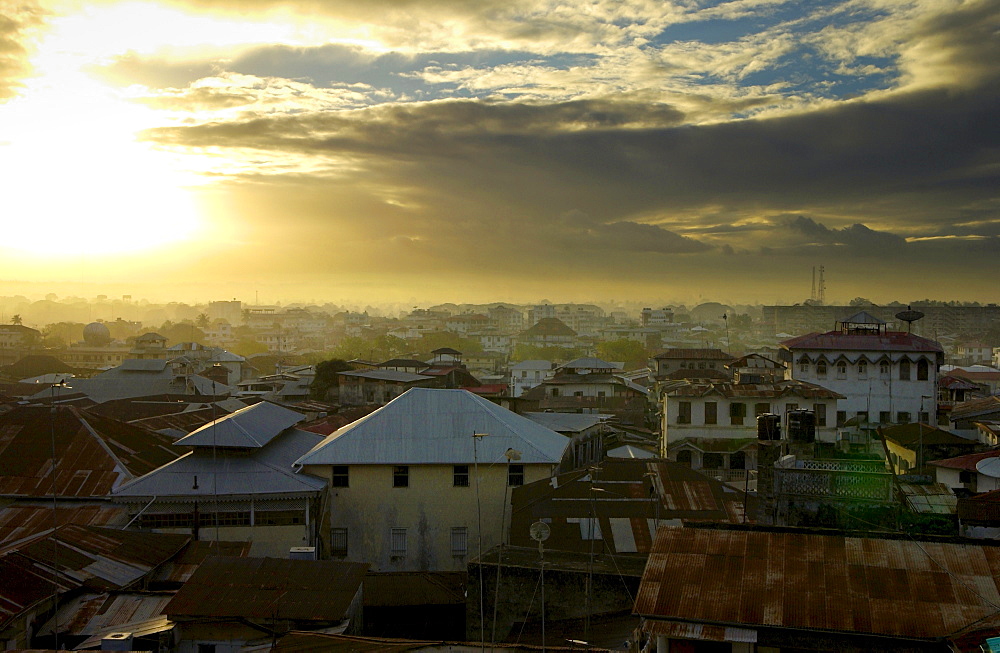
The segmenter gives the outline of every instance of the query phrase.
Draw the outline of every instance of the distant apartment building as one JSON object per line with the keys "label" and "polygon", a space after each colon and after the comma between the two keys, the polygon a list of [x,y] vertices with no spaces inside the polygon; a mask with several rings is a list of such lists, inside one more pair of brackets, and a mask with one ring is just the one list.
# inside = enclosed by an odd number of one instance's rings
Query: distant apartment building
{"label": "distant apartment building", "polygon": [[235,300],[229,301],[215,301],[209,302],[206,313],[210,320],[224,320],[231,324],[240,324],[242,321],[242,302]]}
{"label": "distant apartment building", "polygon": [[[912,305],[913,309],[924,313],[924,318],[912,324],[912,333],[936,340],[946,334],[971,334],[984,332],[1000,321],[1000,306],[992,304],[985,306],[958,306]],[[786,333],[791,334],[830,330],[845,315],[849,315],[860,310],[857,306],[831,306],[802,304],[790,306],[763,306],[761,328],[771,334]],[[890,331],[907,331],[907,325],[894,316],[907,307],[897,306],[865,306],[864,311],[886,322]]]}
{"label": "distant apartment building", "polygon": [[525,392],[551,378],[554,374],[554,363],[544,360],[527,360],[509,365],[509,386],[512,397],[519,397]]}
{"label": "distant apartment building", "polygon": [[674,313],[673,309],[666,307],[658,309],[647,308],[642,309],[640,317],[640,323],[642,327],[661,326],[666,324],[673,323]]}

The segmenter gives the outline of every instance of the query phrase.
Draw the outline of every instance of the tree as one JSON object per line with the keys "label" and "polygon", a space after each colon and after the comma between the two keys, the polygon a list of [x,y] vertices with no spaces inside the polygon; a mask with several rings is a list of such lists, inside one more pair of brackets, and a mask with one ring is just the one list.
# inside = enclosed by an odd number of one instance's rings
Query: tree
{"label": "tree", "polygon": [[238,341],[231,349],[232,352],[241,356],[247,357],[255,354],[268,353],[268,347],[252,338],[243,338]]}
{"label": "tree", "polygon": [[315,366],[316,373],[314,379],[310,387],[310,396],[314,399],[322,401],[327,399],[330,393],[330,390],[338,386],[338,373],[353,369],[345,360],[339,359],[324,360]]}
{"label": "tree", "polygon": [[23,322],[21,316],[18,314],[14,314],[11,319],[11,324],[16,325],[22,325]]}
{"label": "tree", "polygon": [[195,323],[197,326],[203,329],[210,325],[210,319],[206,313],[200,313],[196,318]]}
{"label": "tree", "polygon": [[616,340],[598,343],[597,352],[598,357],[607,361],[620,361],[625,363],[625,368],[629,370],[646,366],[650,354],[643,345],[635,340],[625,339]]}
{"label": "tree", "polygon": [[856,297],[849,302],[849,305],[853,307],[870,306],[874,305],[872,301],[866,298],[860,297]]}
{"label": "tree", "polygon": [[575,359],[583,356],[585,352],[582,348],[567,348],[556,346],[541,347],[532,345],[522,344],[515,345],[511,358],[512,361],[517,362],[528,360],[544,360],[552,362],[563,362]]}
{"label": "tree", "polygon": [[206,338],[205,334],[191,322],[172,323],[168,321],[161,328],[158,332],[168,340],[168,347],[183,342],[192,342],[203,344]]}

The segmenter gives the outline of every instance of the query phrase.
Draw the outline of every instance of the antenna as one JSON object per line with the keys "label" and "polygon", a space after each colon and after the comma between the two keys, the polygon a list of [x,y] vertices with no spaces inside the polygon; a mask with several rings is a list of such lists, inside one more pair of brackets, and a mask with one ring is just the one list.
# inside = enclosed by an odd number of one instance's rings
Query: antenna
{"label": "antenna", "polygon": [[529,535],[539,543],[540,565],[541,605],[541,622],[542,650],[545,651],[545,600],[544,567],[545,567],[543,542],[550,536],[551,529],[545,522],[539,521],[535,521],[529,528]]}
{"label": "antenna", "polygon": [[822,264],[819,268],[818,284],[816,294],[816,298],[819,303],[825,304],[825,294],[826,288],[824,272],[825,274],[825,268]]}

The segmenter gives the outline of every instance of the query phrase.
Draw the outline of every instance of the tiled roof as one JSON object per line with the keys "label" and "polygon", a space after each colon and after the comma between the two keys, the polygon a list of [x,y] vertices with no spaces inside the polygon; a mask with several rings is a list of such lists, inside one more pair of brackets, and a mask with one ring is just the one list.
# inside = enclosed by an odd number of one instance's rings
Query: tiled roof
{"label": "tiled roof", "polygon": [[898,352],[922,352],[943,354],[943,349],[938,342],[909,333],[901,332],[886,332],[879,334],[859,334],[851,333],[845,334],[839,331],[832,331],[824,333],[812,333],[796,337],[779,343],[783,347],[790,350],[828,350]]}
{"label": "tiled roof", "polygon": [[776,398],[794,396],[817,399],[840,399],[844,396],[818,385],[802,381],[791,379],[779,381],[772,383],[763,383],[701,382],[696,379],[691,379],[685,384],[668,390],[667,394],[672,397],[699,397],[711,395],[716,395],[728,398]]}
{"label": "tiled roof", "polygon": [[304,621],[339,621],[349,616],[348,611],[362,584],[369,564],[325,560],[321,561],[268,558],[223,557],[208,557],[163,610],[172,620],[181,617],[222,618],[243,618],[261,620],[290,619]]}
{"label": "tiled roof", "polygon": [[651,619],[751,628],[766,627],[832,633],[853,633],[926,640],[943,638],[978,620],[994,615],[1000,602],[1000,546],[824,534],[802,531],[740,529],[736,528],[662,527],[658,532],[636,600],[635,613]]}

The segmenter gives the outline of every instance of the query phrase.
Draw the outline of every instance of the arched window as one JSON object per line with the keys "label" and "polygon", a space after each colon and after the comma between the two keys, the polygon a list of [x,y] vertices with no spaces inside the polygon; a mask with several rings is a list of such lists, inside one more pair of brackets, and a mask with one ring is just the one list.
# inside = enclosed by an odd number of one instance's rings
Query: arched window
{"label": "arched window", "polygon": [[910,362],[907,358],[902,358],[899,363],[899,380],[910,380]]}
{"label": "arched window", "polygon": [[860,360],[858,363],[858,378],[862,379],[867,378],[867,362],[864,360]]}
{"label": "arched window", "polygon": [[890,363],[887,361],[881,361],[879,365],[879,373],[881,378],[888,378],[890,374]]}
{"label": "arched window", "polygon": [[808,374],[809,370],[810,362],[807,357],[804,356],[799,359],[798,363],[799,367],[799,373],[803,375]]}
{"label": "arched window", "polygon": [[842,361],[837,364],[837,379],[846,379],[847,371],[847,366],[846,362]]}
{"label": "arched window", "polygon": [[917,363],[917,380],[928,380],[929,372],[929,367],[928,363],[926,359],[920,359]]}
{"label": "arched window", "polygon": [[676,462],[690,467],[692,463],[692,452],[689,450],[682,450],[677,453]]}
{"label": "arched window", "polygon": [[825,360],[819,360],[816,365],[816,372],[818,378],[826,378],[827,370],[827,365]]}

